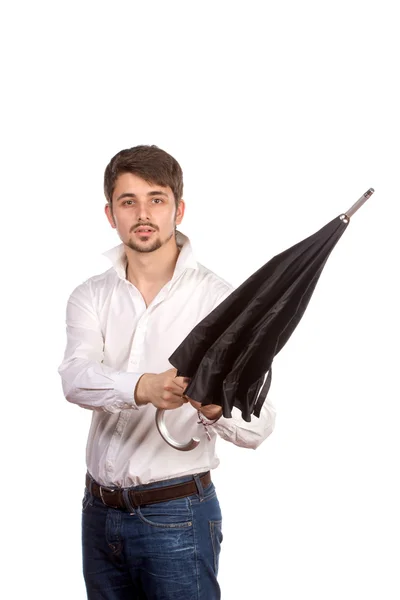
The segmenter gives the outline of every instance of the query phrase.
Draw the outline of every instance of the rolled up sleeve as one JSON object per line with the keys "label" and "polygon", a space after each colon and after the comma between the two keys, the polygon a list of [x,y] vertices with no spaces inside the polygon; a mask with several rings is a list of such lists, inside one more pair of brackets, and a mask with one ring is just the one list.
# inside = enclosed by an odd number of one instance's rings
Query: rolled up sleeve
{"label": "rolled up sleeve", "polygon": [[246,448],[255,449],[271,434],[274,428],[275,424],[276,411],[270,400],[267,398],[262,407],[259,417],[251,416],[251,421],[247,422],[242,418],[240,410],[234,407],[232,410],[232,417],[228,418],[222,417],[212,426],[221,438],[238,446]]}
{"label": "rolled up sleeve", "polygon": [[135,402],[134,393],[138,381],[143,373],[136,373],[117,370],[103,363],[104,355],[104,341],[98,317],[92,303],[89,287],[86,282],[76,288],[70,296],[67,304],[66,321],[67,344],[63,360],[58,370],[61,377],[64,396],[70,402],[87,409],[103,411],[114,413],[126,409],[139,409]]}

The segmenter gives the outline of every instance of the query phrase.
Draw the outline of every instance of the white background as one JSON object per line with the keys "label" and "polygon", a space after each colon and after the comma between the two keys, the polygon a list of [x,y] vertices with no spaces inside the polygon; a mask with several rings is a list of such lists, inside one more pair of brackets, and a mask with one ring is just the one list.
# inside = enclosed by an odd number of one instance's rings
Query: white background
{"label": "white background", "polygon": [[121,242],[105,219],[102,181],[105,165],[118,150],[140,144],[156,144],[176,157],[183,168],[187,209],[181,230],[190,237],[198,260],[236,286],[272,256],[310,234],[347,209],[371,185],[377,191],[354,218],[329,259],[307,311],[292,338],[275,361],[271,395],[278,412],[275,433],[255,452],[219,443],[222,464],[214,475],[224,514],[224,540],[219,574],[224,599],[397,600],[400,596],[399,567],[399,352],[398,236],[400,103],[399,82],[399,22],[394,1],[324,0],[245,2],[84,2],[72,2],[15,2],[2,10],[0,36],[2,63],[1,126],[2,266],[2,580],[2,598],[85,599],[81,570],[80,511],[85,469],[84,452],[91,414],[64,401],[57,369],[65,348],[65,311],[68,295],[83,280],[110,267],[101,253]]}

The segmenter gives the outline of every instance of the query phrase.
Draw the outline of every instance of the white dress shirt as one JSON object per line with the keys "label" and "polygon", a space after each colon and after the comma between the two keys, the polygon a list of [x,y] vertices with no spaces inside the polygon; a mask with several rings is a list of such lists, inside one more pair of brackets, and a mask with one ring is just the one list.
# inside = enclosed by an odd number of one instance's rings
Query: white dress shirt
{"label": "white dress shirt", "polygon": [[123,243],[103,254],[111,260],[113,266],[103,273],[90,278],[76,288],[69,297],[66,310],[67,342],[64,358],[58,370],[62,379],[63,392],[67,400],[93,412],[86,453],[87,468],[95,480],[104,485],[132,486],[215,469],[220,463],[215,451],[216,435],[245,448],[256,448],[273,430],[276,412],[267,397],[259,418],[253,416],[250,423],[244,421],[239,410],[234,407],[231,418],[222,418],[208,428],[212,439],[207,439],[203,426],[198,423],[197,411],[188,403],[177,409],[166,411],[166,423],[172,436],[179,441],[187,441],[194,435],[202,440],[195,450],[184,452],[172,448],[161,438],[155,423],[156,408],[151,404],[135,405],[134,391],[140,376],[146,373],[159,373],[172,368],[168,358],[193,328],[232,292],[233,288],[219,277],[196,261],[188,238],[177,231],[177,243],[180,251],[172,279],[163,287],[147,308],[141,293],[126,277],[127,262]]}

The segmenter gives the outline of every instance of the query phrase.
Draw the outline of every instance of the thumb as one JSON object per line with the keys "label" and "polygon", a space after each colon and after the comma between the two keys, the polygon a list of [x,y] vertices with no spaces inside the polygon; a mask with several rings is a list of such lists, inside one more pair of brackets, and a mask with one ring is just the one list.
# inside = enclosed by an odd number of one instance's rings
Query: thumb
{"label": "thumb", "polygon": [[202,407],[201,403],[189,398],[188,399],[193,408],[196,408],[194,409],[198,410]]}

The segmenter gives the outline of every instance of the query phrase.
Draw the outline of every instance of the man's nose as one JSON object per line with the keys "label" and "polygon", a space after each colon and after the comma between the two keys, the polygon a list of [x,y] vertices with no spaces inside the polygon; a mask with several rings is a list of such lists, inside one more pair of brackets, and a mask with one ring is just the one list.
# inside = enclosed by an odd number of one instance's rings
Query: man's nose
{"label": "man's nose", "polygon": [[144,221],[148,221],[151,220],[151,212],[149,206],[146,204],[138,204],[137,207],[137,216],[138,220]]}

